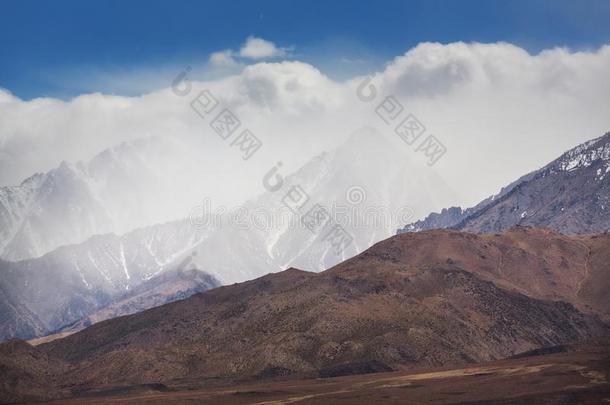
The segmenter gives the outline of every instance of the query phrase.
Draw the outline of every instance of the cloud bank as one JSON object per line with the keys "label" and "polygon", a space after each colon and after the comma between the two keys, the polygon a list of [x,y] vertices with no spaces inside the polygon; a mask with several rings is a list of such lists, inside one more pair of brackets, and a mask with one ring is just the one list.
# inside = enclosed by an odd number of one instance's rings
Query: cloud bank
{"label": "cloud bank", "polygon": [[[207,88],[265,143],[262,152],[246,164],[232,158],[225,145],[190,107],[190,99],[177,97],[168,87],[136,98],[93,94],[82,95],[67,102],[49,98],[24,101],[12,96],[8,90],[0,90],[0,185],[17,184],[32,173],[49,170],[63,160],[76,161],[89,158],[104,149],[125,141],[152,136],[168,136],[189,144],[196,140],[202,159],[218,160],[217,172],[246,194],[259,187],[260,175],[280,159],[287,169],[298,167],[314,154],[337,145],[355,130],[364,126],[374,127],[404,151],[405,159],[422,162],[422,170],[435,170],[463,196],[456,204],[470,205],[526,172],[540,167],[570,147],[610,130],[610,82],[606,79],[610,66],[610,45],[588,52],[574,52],[564,48],[548,49],[534,56],[511,44],[423,43],[390,61],[383,70],[372,74],[370,78],[378,93],[374,102],[363,102],[356,95],[356,90],[365,77],[356,77],[344,82],[334,81],[311,65],[296,61],[256,62],[260,59],[285,56],[287,51],[263,39],[250,37],[239,51],[226,50],[210,56],[210,65],[240,68],[238,74],[209,81],[193,82],[193,94]],[[447,148],[447,154],[432,168],[426,167],[424,157],[399,139],[392,126],[384,123],[376,113],[377,106],[391,94],[401,103],[405,111],[415,115]]]}

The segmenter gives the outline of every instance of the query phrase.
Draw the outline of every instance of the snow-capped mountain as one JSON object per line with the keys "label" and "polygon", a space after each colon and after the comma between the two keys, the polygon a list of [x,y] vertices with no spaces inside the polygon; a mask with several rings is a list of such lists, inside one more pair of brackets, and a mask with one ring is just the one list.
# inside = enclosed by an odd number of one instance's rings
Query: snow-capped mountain
{"label": "snow-capped mountain", "polygon": [[144,138],[103,151],[88,162],[73,164],[63,162],[56,168],[44,174],[37,174],[24,181],[20,186],[0,187],[0,258],[12,261],[38,257],[60,246],[83,242],[90,236],[112,232],[122,234],[137,228],[181,218],[199,197],[200,190],[189,183],[190,176],[178,174],[197,172],[198,168],[192,162],[202,161],[182,143],[169,138]]}
{"label": "snow-capped mountain", "polygon": [[437,228],[451,228],[475,232],[499,232],[517,225],[543,226],[568,234],[581,234],[605,232],[610,230],[610,132],[605,135],[577,146],[542,168],[525,176],[508,186],[502,189],[500,193],[485,200],[474,207],[464,210],[458,207],[444,209],[439,213],[434,213],[422,220],[407,225],[398,232],[414,232]]}

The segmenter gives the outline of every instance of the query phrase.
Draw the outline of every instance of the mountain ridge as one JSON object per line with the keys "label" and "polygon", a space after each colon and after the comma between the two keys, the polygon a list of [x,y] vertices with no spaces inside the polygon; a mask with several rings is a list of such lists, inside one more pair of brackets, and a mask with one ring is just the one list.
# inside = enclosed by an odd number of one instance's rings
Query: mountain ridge
{"label": "mountain ridge", "polygon": [[447,228],[475,232],[498,232],[519,224],[535,226],[545,226],[569,234],[593,234],[610,230],[610,218],[603,213],[610,205],[610,186],[609,179],[606,175],[610,170],[610,131],[602,136],[586,142],[571,149],[543,167],[524,176],[502,189],[499,194],[488,198],[471,208],[465,210],[455,206],[429,215],[424,219],[407,225],[397,231],[398,233],[419,231],[437,228]]}

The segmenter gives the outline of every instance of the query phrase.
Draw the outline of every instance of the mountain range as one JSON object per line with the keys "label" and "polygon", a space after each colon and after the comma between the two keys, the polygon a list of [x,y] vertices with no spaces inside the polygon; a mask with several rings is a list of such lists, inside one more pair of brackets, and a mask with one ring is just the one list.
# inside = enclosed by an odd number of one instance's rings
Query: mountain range
{"label": "mountain range", "polygon": [[[126,294],[151,279],[159,282],[158,276],[176,269],[195,270],[209,275],[215,282],[185,287],[183,292],[244,281],[293,266],[312,271],[324,270],[362,251],[378,241],[390,236],[404,219],[416,215],[421,216],[431,207],[440,207],[455,195],[432,170],[423,171],[421,176],[411,176],[417,169],[395,146],[374,130],[366,128],[356,132],[339,148],[316,157],[294,173],[285,175],[281,191],[268,191],[262,185],[259,196],[224,214],[215,222],[213,206],[204,227],[195,217],[140,228],[119,236],[113,233],[94,235],[82,242],[59,247],[42,256],[15,261],[0,261],[0,315],[1,319],[0,340],[15,337],[28,339],[88,324],[105,316],[126,314],[147,306],[128,307],[120,305]],[[105,189],[112,189],[114,194],[131,182],[149,185],[156,178],[143,169],[123,179],[123,171],[133,167],[147,167],[151,164],[140,156],[150,155],[139,150],[161,147],[152,141],[139,141],[99,154],[85,169],[64,164],[57,170],[40,176],[36,187],[32,186],[29,206],[25,203],[19,230],[15,235],[30,235],[27,240],[46,239],[46,230],[58,227],[68,234],[81,224],[82,216],[71,217],[52,210],[46,204],[49,199],[41,198],[47,188],[59,196],[72,195],[74,188],[82,189],[85,203],[78,205],[76,196],[72,205],[81,214],[95,217],[93,207],[105,207],[100,212],[120,212],[122,216],[138,209],[126,200],[130,195],[135,202],[140,194],[132,190],[126,192],[123,203],[103,204],[103,199],[91,199],[91,180],[83,180],[84,173],[113,172],[105,179]],[[316,234],[302,225],[302,217],[315,205],[324,206],[334,222],[343,226],[352,242],[337,254],[324,237],[330,226]],[[285,203],[287,194],[297,186],[307,193],[307,204],[298,212],[292,212]],[[21,250],[11,250],[19,238],[15,237],[6,246],[5,252],[9,257],[20,256],[17,252],[39,252],[51,247],[27,243],[17,245],[29,247]],[[80,238],[97,229],[96,221],[84,221],[93,226],[75,234]],[[36,212],[45,212],[41,223],[32,219]],[[53,244],[64,243],[73,239],[58,237]],[[100,224],[114,216],[104,214],[100,218]],[[57,205],[66,210],[66,199]],[[193,215],[204,215],[201,207]],[[362,166],[362,160],[367,160],[371,166]],[[349,195],[352,188],[359,194]]]}
{"label": "mountain range", "polygon": [[[317,156],[299,170],[284,177],[282,189],[276,192],[266,191],[239,207],[245,214],[225,213],[219,224],[211,221],[202,226],[191,218],[140,228],[120,236],[111,233],[93,236],[81,243],[60,247],[40,257],[13,262],[0,261],[0,315],[1,319],[0,340],[15,337],[29,339],[57,332],[73,331],[100,320],[131,313],[186,296],[191,292],[251,279],[290,267],[320,272],[360,252],[391,234],[404,216],[422,217],[428,207],[438,207],[452,195],[451,190],[431,171],[421,171],[422,176],[411,176],[418,169],[387,140],[373,130],[366,128],[356,132],[338,149]],[[608,198],[608,178],[610,134],[577,146],[541,169],[524,176],[476,206],[465,210],[453,207],[406,226],[399,233],[438,228],[447,228],[478,232],[498,232],[518,224],[545,226],[568,234],[605,232],[610,216],[604,215]],[[339,254],[333,252],[321,233],[314,233],[302,225],[302,217],[315,203],[325,207],[335,221],[344,227],[353,241]],[[155,142],[138,141],[101,154],[89,164],[99,172],[106,162],[122,162],[121,167],[131,167],[138,148],[152,148]],[[68,164],[46,175],[37,175],[26,181],[30,190],[43,190],[40,185],[57,178],[77,178]],[[308,202],[299,214],[294,213],[282,202],[295,185],[307,191]],[[148,286],[155,299],[125,300],[136,287],[139,291]],[[156,281],[166,287],[173,276],[175,285],[166,289],[174,292],[159,299],[154,291]],[[62,194],[67,186],[54,186],[53,193]],[[184,284],[184,269],[191,277],[191,283]],[[356,201],[349,191],[353,189],[357,190]],[[58,214],[69,226],[72,222]],[[201,273],[212,281],[202,281]],[[369,167],[383,168],[381,173]]]}
{"label": "mountain range", "polygon": [[[218,223],[192,217],[137,229],[120,236],[111,233],[96,235],[80,243],[60,247],[40,257],[1,262],[0,299],[3,338],[28,338],[61,332],[35,342],[36,347],[17,339],[0,344],[0,368],[6,382],[2,387],[3,401],[17,401],[75,397],[147,387],[178,390],[272,379],[319,378],[435,367],[458,367],[503,359],[522,353],[575,344],[607,344],[610,334],[610,237],[606,207],[610,161],[610,134],[580,145],[539,170],[526,175],[474,207],[465,210],[453,207],[409,225],[387,240],[394,221],[365,221],[370,206],[421,217],[423,207],[438,206],[451,192],[433,172],[420,176],[404,176],[416,169],[377,134],[369,129],[356,132],[343,147],[317,156],[299,170],[281,178],[278,189],[267,189],[235,211],[226,212]],[[351,242],[340,252],[334,251],[322,235],[302,226],[307,212],[317,204],[330,212],[330,221],[345,228]],[[286,205],[296,187],[308,196],[298,207]],[[270,224],[248,215],[253,212],[272,213]],[[413,196],[406,192],[433,185],[439,188]],[[371,172],[361,161],[384,170]]]}
{"label": "mountain range", "polygon": [[29,385],[46,384],[46,397],[87,394],[100,390],[155,383],[168,387],[181,387],[209,382],[255,380],[271,378],[325,377],[383,371],[470,364],[504,358],[541,347],[599,340],[608,342],[610,331],[602,319],[610,319],[609,269],[610,235],[569,237],[549,230],[519,227],[501,234],[478,235],[448,230],[439,230],[397,235],[320,274],[291,269],[235,285],[219,287],[178,301],[135,314],[99,322],[75,334],[34,347],[13,341],[0,345],[0,363],[8,376],[19,375],[19,389]]}

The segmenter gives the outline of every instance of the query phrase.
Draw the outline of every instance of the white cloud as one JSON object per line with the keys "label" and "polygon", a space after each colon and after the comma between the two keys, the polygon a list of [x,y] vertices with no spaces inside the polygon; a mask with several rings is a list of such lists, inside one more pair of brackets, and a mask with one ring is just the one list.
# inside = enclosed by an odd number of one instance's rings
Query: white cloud
{"label": "white cloud", "polygon": [[225,72],[236,72],[238,68],[243,68],[248,62],[259,61],[266,59],[271,59],[280,57],[284,57],[288,55],[288,48],[279,48],[273,42],[260,38],[249,36],[239,50],[227,49],[215,52],[209,55],[208,65],[214,69],[221,70]]}
{"label": "white cloud", "polygon": [[214,67],[221,68],[234,67],[238,65],[238,62],[234,59],[234,55],[233,51],[229,50],[223,50],[225,51],[220,51],[212,53],[209,58],[209,63]]}
{"label": "white cloud", "polygon": [[253,59],[260,59],[278,57],[286,55],[286,50],[282,48],[278,48],[273,42],[265,40],[261,38],[250,36],[240,50],[239,54],[241,57]]}
{"label": "white cloud", "polygon": [[[436,135],[447,147],[448,152],[434,168],[453,188],[461,191],[464,197],[455,204],[472,204],[528,171],[541,166],[575,144],[600,135],[610,129],[610,82],[606,79],[610,66],[610,45],[591,52],[573,52],[558,47],[533,56],[512,44],[424,43],[396,58],[372,77],[379,94],[373,102],[365,103],[356,98],[356,88],[363,78],[340,82],[332,80],[313,66],[300,62],[259,63],[244,67],[239,74],[206,82],[193,82],[192,96],[180,98],[167,89],[136,97],[123,97],[94,94],[83,95],[67,102],[46,98],[24,101],[0,90],[0,184],[15,184],[34,172],[49,170],[62,160],[75,161],[90,157],[102,149],[124,141],[151,135],[172,137],[188,142],[196,138],[202,159],[213,161],[216,175],[231,184],[230,190],[235,198],[247,197],[260,188],[260,176],[278,161],[283,161],[286,172],[301,164],[313,154],[336,145],[354,130],[366,125],[375,127],[395,142],[407,159],[424,162],[424,156],[399,140],[391,125],[386,125],[374,112],[384,96],[395,95],[407,112],[415,114],[425,125],[428,133]],[[203,120],[188,106],[192,97],[202,88],[208,88],[239,117],[243,126],[253,131],[265,143],[259,155],[245,163],[209,127],[209,120]],[[230,52],[214,57],[217,64],[240,56]],[[207,181],[195,172],[194,182]]]}
{"label": "white cloud", "polygon": [[0,88],[0,104],[5,103],[17,102],[15,101],[19,100],[8,91],[1,88]]}

